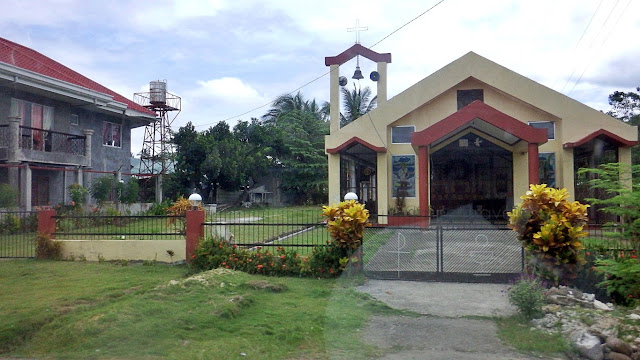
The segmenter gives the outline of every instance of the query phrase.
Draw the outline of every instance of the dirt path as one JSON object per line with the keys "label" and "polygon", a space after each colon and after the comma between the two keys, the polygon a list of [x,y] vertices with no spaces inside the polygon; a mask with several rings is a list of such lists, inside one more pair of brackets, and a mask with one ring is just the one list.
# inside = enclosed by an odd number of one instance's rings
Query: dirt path
{"label": "dirt path", "polygon": [[367,327],[363,337],[366,341],[389,351],[382,359],[387,360],[403,359],[480,360],[504,360],[511,359],[524,360],[536,358],[520,354],[502,344],[497,337],[497,329],[494,321],[480,317],[511,315],[516,311],[508,302],[505,285],[487,284],[467,284],[399,281],[369,280],[366,284],[357,288],[358,291],[365,292],[394,308],[408,310],[424,315],[423,317],[381,316],[372,318]]}

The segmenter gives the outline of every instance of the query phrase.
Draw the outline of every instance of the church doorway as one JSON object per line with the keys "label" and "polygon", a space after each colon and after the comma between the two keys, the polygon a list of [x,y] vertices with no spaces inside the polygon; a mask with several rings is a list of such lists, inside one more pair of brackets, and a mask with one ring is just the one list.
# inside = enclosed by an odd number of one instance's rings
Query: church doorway
{"label": "church doorway", "polygon": [[369,211],[371,215],[377,214],[377,153],[363,145],[358,143],[357,142],[340,152],[340,198],[342,199],[347,192],[353,192],[357,194],[359,200]]}
{"label": "church doorway", "polygon": [[454,214],[463,215],[480,214],[489,219],[506,219],[506,214],[513,206],[513,157],[511,152],[472,132],[458,138],[431,154],[430,162],[431,166],[431,188],[430,195],[432,212],[436,215]]}

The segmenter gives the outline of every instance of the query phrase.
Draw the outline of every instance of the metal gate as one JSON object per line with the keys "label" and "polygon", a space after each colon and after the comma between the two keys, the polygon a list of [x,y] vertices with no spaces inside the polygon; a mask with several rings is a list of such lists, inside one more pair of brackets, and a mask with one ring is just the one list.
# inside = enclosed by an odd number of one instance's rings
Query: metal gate
{"label": "metal gate", "polygon": [[363,242],[363,251],[364,271],[368,277],[382,279],[477,282],[507,282],[520,274],[524,265],[524,253],[514,231],[501,227],[496,228],[478,227],[453,227],[436,226],[427,228],[381,227],[368,229]]}
{"label": "metal gate", "polygon": [[21,211],[0,211],[0,258],[35,258],[37,222],[37,212]]}

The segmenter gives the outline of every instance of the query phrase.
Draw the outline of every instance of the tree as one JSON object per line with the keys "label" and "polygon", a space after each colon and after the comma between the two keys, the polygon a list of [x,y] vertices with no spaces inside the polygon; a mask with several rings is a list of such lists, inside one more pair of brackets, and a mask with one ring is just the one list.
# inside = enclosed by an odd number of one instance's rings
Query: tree
{"label": "tree", "polygon": [[[616,91],[612,94],[609,95],[609,104],[614,108],[607,113],[608,114],[624,122],[634,126],[639,126],[640,124],[640,87],[636,87],[636,92],[626,92]],[[635,146],[632,150],[632,164],[640,164],[640,146]],[[640,133],[640,127],[639,128],[639,135]]]}
{"label": "tree", "polygon": [[271,137],[270,145],[276,156],[274,165],[282,170],[282,179],[281,188],[294,194],[297,203],[326,201],[327,187],[327,160],[324,150],[324,136],[328,134],[328,124],[329,104],[325,102],[321,107],[315,100],[306,100],[299,91],[295,96],[284,94],[274,101],[271,109],[262,117],[263,123]]}
{"label": "tree", "polygon": [[358,89],[354,83],[354,88],[351,92],[345,87],[342,88],[344,113],[340,113],[340,118],[341,126],[345,126],[363,115],[376,108],[377,104],[377,96],[371,97],[372,93],[369,87],[365,87],[364,89],[359,88]]}
{"label": "tree", "polygon": [[289,93],[281,95],[273,102],[272,107],[262,118],[263,122],[268,123],[275,122],[280,115],[295,111],[301,111],[309,113],[319,120],[326,121],[329,115],[329,103],[325,102],[321,107],[316,103],[315,99],[310,101],[305,99],[301,92],[299,92],[294,96]]}

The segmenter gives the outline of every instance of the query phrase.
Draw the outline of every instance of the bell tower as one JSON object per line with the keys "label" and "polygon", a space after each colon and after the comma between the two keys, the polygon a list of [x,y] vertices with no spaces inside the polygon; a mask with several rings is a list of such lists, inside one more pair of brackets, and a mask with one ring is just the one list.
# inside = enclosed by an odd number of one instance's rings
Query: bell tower
{"label": "bell tower", "polygon": [[370,79],[377,83],[377,97],[378,107],[387,101],[387,64],[391,62],[391,53],[385,53],[381,54],[364,47],[359,42],[359,31],[367,30],[367,27],[360,27],[357,20],[355,28],[349,28],[348,31],[356,31],[356,43],[352,46],[338,55],[330,57],[325,57],[325,65],[330,67],[330,134],[333,134],[340,129],[340,86],[345,86],[348,81],[346,77],[340,75],[340,66],[357,56],[357,64],[356,69],[352,78],[358,80],[364,78],[359,66],[359,57],[361,56],[374,62],[377,64],[377,71],[373,71],[370,75]]}

